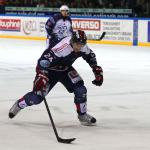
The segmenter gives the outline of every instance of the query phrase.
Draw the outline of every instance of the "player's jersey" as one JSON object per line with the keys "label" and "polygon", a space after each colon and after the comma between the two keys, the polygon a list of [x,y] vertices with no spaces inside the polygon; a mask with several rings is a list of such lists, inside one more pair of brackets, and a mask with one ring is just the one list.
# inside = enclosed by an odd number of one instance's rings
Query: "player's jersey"
{"label": "player's jersey", "polygon": [[81,48],[80,52],[76,53],[73,50],[73,48],[70,42],[71,37],[67,37],[63,39],[53,47],[45,50],[42,55],[38,61],[38,66],[42,69],[48,70],[63,71],[69,68],[74,62],[78,57],[83,57],[83,58],[91,67],[95,65],[97,65],[97,63],[95,55],[91,49],[86,45],[85,46]]}
{"label": "player's jersey", "polygon": [[70,17],[69,16],[64,18],[61,14],[57,14],[55,15],[50,17],[47,21],[45,26],[49,40],[50,40],[50,43],[54,41],[54,42],[58,42],[65,37],[71,36],[73,31],[72,26],[72,22]]}
{"label": "player's jersey", "polygon": [[62,38],[61,42],[60,42],[53,47],[51,48],[51,52],[52,50],[54,54],[58,57],[65,57],[71,53],[72,51],[73,53],[73,49],[70,44],[71,37],[67,37],[63,39]]}

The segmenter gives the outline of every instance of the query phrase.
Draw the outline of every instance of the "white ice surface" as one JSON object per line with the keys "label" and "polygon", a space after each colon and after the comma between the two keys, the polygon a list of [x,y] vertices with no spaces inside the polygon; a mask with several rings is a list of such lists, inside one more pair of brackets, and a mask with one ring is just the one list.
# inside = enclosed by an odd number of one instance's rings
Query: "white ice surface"
{"label": "white ice surface", "polygon": [[11,39],[0,39],[0,150],[64,150],[68,149],[73,150],[150,150],[150,69],[150,47],[135,47],[123,46],[101,45],[93,44],[89,45],[97,55],[98,64],[102,66],[104,70],[104,83],[102,87],[96,87],[90,83],[94,77],[90,68],[81,58],[75,62],[74,66],[83,78],[88,91],[88,112],[97,118],[97,125],[92,127],[81,126],[77,118],[73,101],[73,94],[69,94],[61,84],[57,84],[47,97],[47,100],[49,105],[60,137],[67,138],[73,137],[78,138],[70,145],[61,144],[56,141],[45,107],[43,103],[37,106],[28,107],[22,111],[12,120],[8,118],[8,112],[10,108],[16,100],[32,89],[32,84],[34,79],[35,73],[34,69],[38,58],[39,58],[45,47],[45,42],[39,41],[9,40]]}

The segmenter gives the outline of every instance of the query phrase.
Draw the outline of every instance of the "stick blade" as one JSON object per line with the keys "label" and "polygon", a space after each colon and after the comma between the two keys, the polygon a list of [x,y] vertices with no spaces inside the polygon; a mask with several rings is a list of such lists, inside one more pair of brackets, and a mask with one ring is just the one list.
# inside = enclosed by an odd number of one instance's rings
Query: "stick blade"
{"label": "stick blade", "polygon": [[63,139],[59,137],[58,140],[58,142],[63,143],[69,144],[77,138],[65,139]]}

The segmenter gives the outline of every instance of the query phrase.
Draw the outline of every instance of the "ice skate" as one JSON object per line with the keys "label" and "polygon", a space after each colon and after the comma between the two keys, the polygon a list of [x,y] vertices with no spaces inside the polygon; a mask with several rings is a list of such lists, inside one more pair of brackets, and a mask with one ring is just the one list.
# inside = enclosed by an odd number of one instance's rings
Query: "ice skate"
{"label": "ice skate", "polygon": [[17,114],[22,108],[19,107],[18,102],[17,100],[15,103],[11,108],[9,112],[9,118],[11,118],[11,119],[15,117]]}
{"label": "ice skate", "polygon": [[88,114],[86,113],[83,115],[78,115],[78,118],[79,120],[82,125],[91,126],[96,124],[96,119]]}

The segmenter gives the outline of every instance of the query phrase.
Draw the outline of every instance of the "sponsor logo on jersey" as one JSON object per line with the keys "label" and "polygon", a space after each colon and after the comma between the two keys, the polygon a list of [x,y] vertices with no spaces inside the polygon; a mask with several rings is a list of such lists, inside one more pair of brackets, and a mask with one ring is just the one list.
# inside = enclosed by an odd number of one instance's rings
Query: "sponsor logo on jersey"
{"label": "sponsor logo on jersey", "polygon": [[21,20],[19,19],[0,19],[0,30],[3,31],[18,31],[18,33],[21,29]]}
{"label": "sponsor logo on jersey", "polygon": [[73,19],[72,22],[73,29],[78,30],[98,30],[99,32],[100,28],[100,20],[85,20]]}
{"label": "sponsor logo on jersey", "polygon": [[57,48],[53,48],[51,49],[55,52],[60,52],[64,50],[64,48],[68,47],[69,45],[66,43]]}
{"label": "sponsor logo on jersey", "polygon": [[150,42],[150,20],[148,23],[148,42]]}

